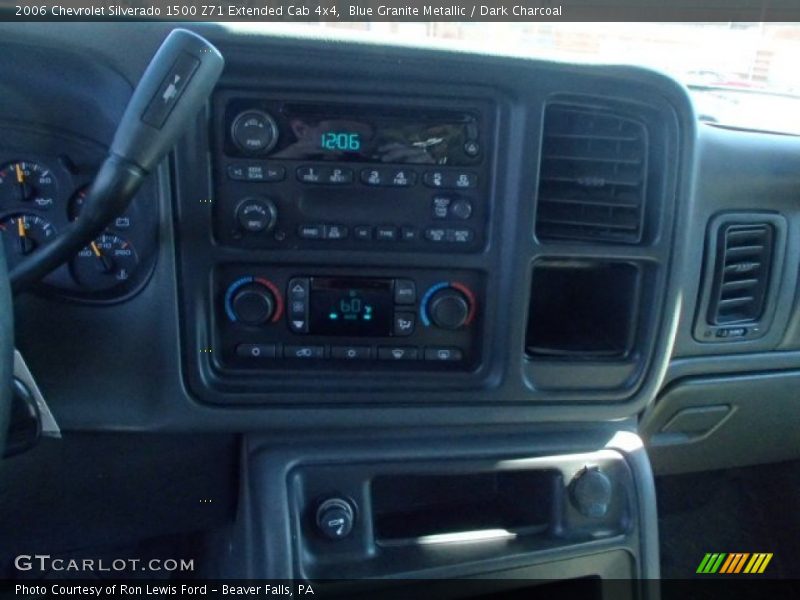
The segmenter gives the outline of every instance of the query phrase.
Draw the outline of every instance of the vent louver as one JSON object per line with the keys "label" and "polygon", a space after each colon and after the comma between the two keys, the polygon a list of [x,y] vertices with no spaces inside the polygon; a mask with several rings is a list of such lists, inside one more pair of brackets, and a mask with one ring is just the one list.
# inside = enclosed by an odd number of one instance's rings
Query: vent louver
{"label": "vent louver", "polygon": [[760,318],[764,310],[774,243],[773,227],[765,223],[758,224],[731,224],[723,225],[719,234],[714,275],[714,285],[708,315],[709,323],[719,325],[754,322]]}
{"label": "vent louver", "polygon": [[561,106],[551,106],[546,109],[538,197],[536,227],[538,237],[548,239],[571,239],[629,243],[641,242],[646,191],[647,157],[647,131],[642,123],[607,111]]}

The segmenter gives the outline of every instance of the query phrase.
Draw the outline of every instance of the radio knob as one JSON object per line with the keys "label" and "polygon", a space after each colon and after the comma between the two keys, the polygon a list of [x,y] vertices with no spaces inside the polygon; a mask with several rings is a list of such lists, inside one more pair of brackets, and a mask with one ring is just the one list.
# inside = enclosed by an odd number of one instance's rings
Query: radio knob
{"label": "radio knob", "polygon": [[248,325],[260,325],[268,321],[273,317],[276,305],[275,298],[271,291],[259,284],[249,284],[242,287],[236,291],[231,300],[231,307],[238,321]]}
{"label": "radio knob", "polygon": [[273,229],[277,221],[277,209],[274,203],[270,200],[262,198],[246,198],[238,204],[236,211],[236,220],[240,229],[247,233],[267,233]]}
{"label": "radio knob", "polygon": [[433,324],[440,328],[450,330],[456,330],[465,324],[470,314],[470,301],[463,293],[451,287],[437,291],[430,299],[428,305],[428,313]]}
{"label": "radio knob", "polygon": [[231,129],[231,137],[234,143],[239,149],[248,154],[265,154],[274,148],[277,143],[279,134],[277,124],[274,118],[266,112],[254,110],[248,110],[237,115],[233,122]]}

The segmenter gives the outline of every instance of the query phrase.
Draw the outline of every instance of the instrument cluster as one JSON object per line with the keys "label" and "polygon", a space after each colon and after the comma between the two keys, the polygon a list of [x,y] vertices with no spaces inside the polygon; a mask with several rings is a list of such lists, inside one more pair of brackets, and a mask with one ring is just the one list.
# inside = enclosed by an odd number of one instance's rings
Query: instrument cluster
{"label": "instrument cluster", "polygon": [[[104,157],[102,149],[77,145],[73,148],[54,154],[0,147],[0,233],[9,270],[30,257],[52,241],[78,218],[86,200],[90,184]],[[156,246],[157,224],[156,201],[153,183],[149,182],[140,192],[125,212],[107,227],[105,231],[83,249],[67,264],[50,273],[43,281],[42,290],[79,300],[94,301],[113,301],[129,296],[140,288],[152,270]]]}

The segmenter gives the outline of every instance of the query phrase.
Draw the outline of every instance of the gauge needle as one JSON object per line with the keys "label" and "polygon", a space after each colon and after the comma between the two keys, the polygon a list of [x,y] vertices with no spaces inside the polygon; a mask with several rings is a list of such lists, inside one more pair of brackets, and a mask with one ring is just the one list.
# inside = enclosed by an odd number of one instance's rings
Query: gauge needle
{"label": "gauge needle", "polygon": [[17,221],[17,230],[19,238],[19,245],[21,254],[27,254],[33,249],[32,244],[30,239],[27,235],[27,230],[25,225],[24,218],[18,216]]}
{"label": "gauge needle", "polygon": [[99,260],[103,270],[106,272],[110,272],[113,268],[113,264],[111,260],[105,256],[104,256],[96,242],[92,241],[90,244],[91,249],[95,255]]}
{"label": "gauge needle", "polygon": [[18,163],[16,164],[15,165],[15,169],[17,181],[20,184],[24,184],[25,180],[24,176],[24,172],[21,167],[19,163]]}

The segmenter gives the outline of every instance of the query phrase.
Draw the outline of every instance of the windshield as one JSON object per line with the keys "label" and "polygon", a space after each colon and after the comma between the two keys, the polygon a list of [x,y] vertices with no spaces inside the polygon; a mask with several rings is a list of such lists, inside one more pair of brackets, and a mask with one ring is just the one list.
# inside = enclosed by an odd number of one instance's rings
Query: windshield
{"label": "windshield", "polygon": [[800,134],[800,23],[552,23],[357,22],[307,24],[311,27],[345,29],[379,41],[446,46],[465,49],[572,61],[631,64],[652,67],[670,74],[691,88],[699,119],[725,126]]}

